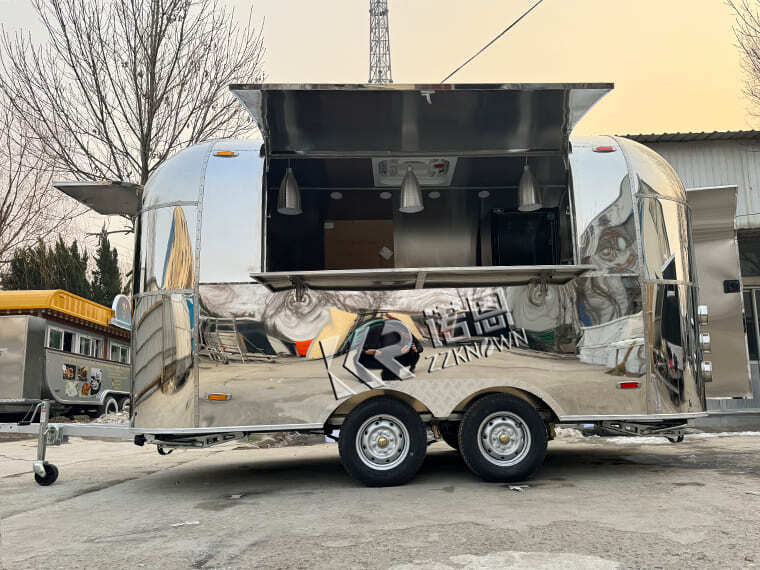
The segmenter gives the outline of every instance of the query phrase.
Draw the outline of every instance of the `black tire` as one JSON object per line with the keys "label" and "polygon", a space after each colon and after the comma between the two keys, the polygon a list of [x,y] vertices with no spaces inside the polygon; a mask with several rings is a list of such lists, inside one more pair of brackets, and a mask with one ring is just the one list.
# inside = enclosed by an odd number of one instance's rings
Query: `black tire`
{"label": "black tire", "polygon": [[119,407],[120,411],[125,412],[131,412],[131,398],[129,397],[125,397],[120,401],[120,405]]}
{"label": "black tire", "polygon": [[112,396],[107,396],[104,401],[101,410],[101,414],[114,413],[118,413],[121,408],[118,401],[116,397]]}
{"label": "black tire", "polygon": [[35,480],[39,486],[48,486],[53,484],[57,480],[59,473],[58,468],[54,465],[49,463],[45,463],[45,477],[40,477],[36,472],[34,475]]}
{"label": "black tire", "polygon": [[684,436],[682,433],[681,435],[675,436],[667,436],[668,441],[672,443],[680,443],[684,441]]}
{"label": "black tire", "polygon": [[[404,484],[415,476],[424,461],[427,446],[426,429],[418,413],[405,403],[390,397],[377,397],[364,402],[352,410],[341,427],[339,439],[339,451],[343,467],[353,478],[370,487],[394,486]],[[381,438],[386,440],[385,446],[380,445]],[[383,452],[392,454],[386,457],[382,456]],[[378,455],[373,455],[373,448],[377,451]],[[364,446],[363,439],[370,447]]]}
{"label": "black tire", "polygon": [[[546,454],[547,442],[547,433],[545,424],[534,407],[524,400],[515,396],[504,394],[492,394],[475,401],[466,412],[459,433],[459,449],[469,469],[475,474],[487,481],[504,482],[522,481],[528,478],[540,467]],[[503,443],[493,438],[507,437]]]}
{"label": "black tire", "polygon": [[455,422],[443,421],[445,422],[440,422],[438,428],[442,439],[451,447],[456,450],[459,450],[459,432],[460,422]]}

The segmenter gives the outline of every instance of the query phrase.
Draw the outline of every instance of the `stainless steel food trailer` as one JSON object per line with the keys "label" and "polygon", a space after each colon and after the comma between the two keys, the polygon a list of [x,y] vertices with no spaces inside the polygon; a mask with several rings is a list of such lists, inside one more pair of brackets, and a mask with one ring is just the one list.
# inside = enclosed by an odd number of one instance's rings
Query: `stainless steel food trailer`
{"label": "stainless steel food trailer", "polygon": [[115,310],[62,290],[0,291],[0,414],[30,414],[42,399],[50,400],[52,412],[85,411],[99,415],[105,412],[116,412],[128,406],[131,390],[131,377],[129,363],[129,303],[125,296],[117,297],[113,306],[122,305],[121,313],[126,309],[126,321],[117,319]]}
{"label": "stainless steel food trailer", "polygon": [[[621,433],[678,435],[689,419],[705,415],[705,385],[711,381],[707,308],[699,305],[688,205],[681,181],[665,160],[644,146],[619,137],[568,138],[575,123],[613,86],[609,84],[487,84],[479,85],[235,85],[230,88],[251,113],[261,132],[262,140],[206,142],[177,153],[154,173],[142,192],[138,214],[133,323],[133,408],[129,435],[161,447],[206,445],[250,433],[292,430],[338,433],[341,459],[348,473],[369,486],[407,482],[420,469],[428,441],[441,437],[458,449],[471,471],[487,480],[511,481],[527,478],[540,466],[556,424],[593,423]],[[104,183],[96,193],[87,184],[58,186],[101,212],[128,202],[123,185]],[[220,358],[219,322],[234,322],[235,358]],[[735,395],[713,382],[713,394]],[[746,359],[746,345],[734,357]]]}

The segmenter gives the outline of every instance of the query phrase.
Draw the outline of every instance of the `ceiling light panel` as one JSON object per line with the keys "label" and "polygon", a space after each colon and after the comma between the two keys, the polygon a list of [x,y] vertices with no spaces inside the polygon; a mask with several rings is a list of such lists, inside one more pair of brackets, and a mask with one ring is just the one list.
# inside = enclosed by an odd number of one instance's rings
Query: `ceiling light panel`
{"label": "ceiling light panel", "polygon": [[407,171],[411,168],[421,186],[450,186],[457,161],[457,157],[438,157],[388,158],[372,158],[374,181],[376,187],[399,187]]}

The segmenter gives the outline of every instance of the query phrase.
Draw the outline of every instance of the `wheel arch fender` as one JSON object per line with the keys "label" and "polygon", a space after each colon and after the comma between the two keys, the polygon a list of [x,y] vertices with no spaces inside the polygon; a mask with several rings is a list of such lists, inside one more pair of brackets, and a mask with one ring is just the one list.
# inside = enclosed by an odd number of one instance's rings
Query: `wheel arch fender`
{"label": "wheel arch fender", "polygon": [[511,386],[494,386],[481,389],[469,395],[458,403],[453,411],[463,413],[476,401],[488,395],[501,393],[515,396],[520,398],[531,404],[548,423],[558,423],[559,419],[559,415],[553,406],[550,405],[545,399],[534,393],[527,390]]}
{"label": "wheel arch fender", "polygon": [[325,426],[337,426],[341,425],[345,417],[360,404],[370,399],[384,396],[396,399],[407,404],[419,414],[431,414],[430,408],[422,401],[404,392],[396,390],[383,388],[385,389],[373,389],[354,395],[343,401],[334,409],[325,422]]}

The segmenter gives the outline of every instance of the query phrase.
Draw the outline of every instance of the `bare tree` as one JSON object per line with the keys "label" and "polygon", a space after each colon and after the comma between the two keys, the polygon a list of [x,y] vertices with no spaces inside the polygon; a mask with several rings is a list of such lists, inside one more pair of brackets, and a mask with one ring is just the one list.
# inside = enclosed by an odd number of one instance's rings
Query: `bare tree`
{"label": "bare tree", "polygon": [[7,103],[0,94],[0,268],[9,262],[15,250],[21,247],[33,246],[39,240],[47,241],[49,237],[54,236],[67,229],[71,221],[85,210],[71,200],[65,199],[51,185],[54,172],[50,163],[33,149],[33,138],[25,128],[26,121],[20,120],[15,108]]}
{"label": "bare tree", "polygon": [[263,79],[262,66],[264,53],[262,27],[254,25],[251,12],[242,27],[233,11],[220,0],[31,0],[50,37],[48,43],[36,47],[28,35],[3,33],[0,49],[0,87],[15,107],[29,105],[23,116],[24,125],[33,137],[33,147],[41,155],[52,157],[56,168],[80,180],[117,179],[145,183],[153,170],[173,153],[188,145],[213,138],[243,135],[255,126],[227,90],[227,85],[234,82],[255,82]]}
{"label": "bare tree", "polygon": [[727,0],[726,4],[735,12],[736,22],[733,28],[734,34],[743,56],[742,61],[742,66],[745,73],[745,85],[744,92],[752,106],[754,115],[760,115],[760,0]]}

